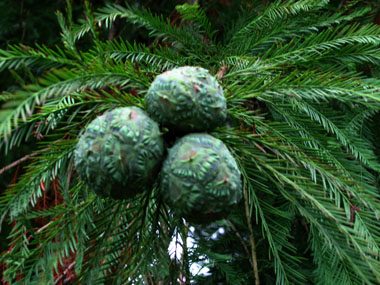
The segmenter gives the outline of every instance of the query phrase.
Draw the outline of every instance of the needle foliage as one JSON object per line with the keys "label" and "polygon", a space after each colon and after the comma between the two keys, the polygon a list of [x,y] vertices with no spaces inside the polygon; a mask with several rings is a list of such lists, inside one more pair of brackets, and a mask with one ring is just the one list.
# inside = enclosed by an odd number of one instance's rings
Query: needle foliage
{"label": "needle foliage", "polygon": [[[380,26],[362,21],[371,10],[355,1],[335,9],[328,0],[306,0],[250,1],[202,1],[198,4],[168,5],[172,12],[164,15],[147,9],[145,5],[111,4],[94,11],[86,1],[84,19],[73,19],[69,2],[65,13],[57,12],[63,43],[53,47],[36,44],[31,46],[13,45],[0,51],[0,70],[11,70],[20,86],[0,95],[0,135],[1,157],[6,155],[25,143],[33,142],[34,150],[17,179],[0,197],[0,222],[13,225],[8,238],[10,248],[2,253],[3,280],[15,284],[53,284],[67,278],[76,284],[169,284],[173,283],[216,284],[282,284],[380,284],[380,195],[378,182],[380,167],[380,152],[378,124],[380,105],[380,79],[372,75],[380,62]],[[78,139],[87,125],[97,116],[117,107],[136,106],[145,109],[144,97],[155,77],[167,70],[185,65],[201,66],[218,78],[227,99],[228,123],[209,132],[225,143],[235,158],[242,174],[244,200],[224,219],[208,226],[190,227],[186,221],[176,216],[160,198],[158,182],[139,196],[123,201],[98,197],[80,180],[73,166],[73,154]],[[125,26],[130,35],[109,40],[106,35],[116,24]],[[183,256],[173,257],[169,245],[173,239]],[[201,274],[191,269],[195,266],[208,268],[208,274]],[[43,204],[47,197],[55,197],[57,201]],[[174,139],[169,132],[169,145]]]}

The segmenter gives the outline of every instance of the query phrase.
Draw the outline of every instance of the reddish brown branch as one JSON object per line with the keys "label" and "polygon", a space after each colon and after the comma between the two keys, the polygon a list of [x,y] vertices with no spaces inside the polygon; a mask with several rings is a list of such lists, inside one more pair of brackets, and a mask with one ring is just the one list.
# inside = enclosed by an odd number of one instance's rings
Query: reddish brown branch
{"label": "reddish brown branch", "polygon": [[249,261],[253,269],[254,267],[254,265],[252,261],[251,254],[244,240],[233,223],[228,219],[226,219],[227,221],[230,225],[232,229],[235,233],[236,235],[239,239],[246,253],[249,257]]}
{"label": "reddish brown branch", "polygon": [[55,281],[54,285],[55,284],[58,284],[73,268],[74,267],[76,262],[74,260],[64,271],[63,273],[59,275]]}
{"label": "reddish brown branch", "polygon": [[[39,154],[39,152],[37,152],[25,156],[18,160],[13,162],[10,164],[6,166],[1,169],[0,170],[0,175],[7,171],[8,170],[16,166],[33,157]],[[45,151],[51,149],[49,148],[45,148],[40,151]]]}
{"label": "reddish brown branch", "polygon": [[256,253],[256,249],[252,224],[250,212],[250,208],[248,198],[248,191],[247,187],[244,187],[244,192],[243,190],[244,195],[245,209],[248,227],[249,228],[250,236],[251,251],[252,263],[254,274],[255,280],[255,284],[258,285],[260,284],[258,269],[257,258]]}

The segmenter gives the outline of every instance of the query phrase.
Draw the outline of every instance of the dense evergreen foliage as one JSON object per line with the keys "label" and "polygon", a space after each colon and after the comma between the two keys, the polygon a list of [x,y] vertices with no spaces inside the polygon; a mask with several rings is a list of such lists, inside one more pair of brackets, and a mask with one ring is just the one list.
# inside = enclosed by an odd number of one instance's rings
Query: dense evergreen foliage
{"label": "dense evergreen foliage", "polygon": [[[193,1],[175,7],[174,1],[152,1],[109,4],[97,9],[85,2],[85,17],[81,21],[74,16],[69,0],[65,13],[57,13],[62,42],[51,48],[42,44],[12,45],[0,50],[0,71],[10,70],[18,83],[0,95],[0,137],[1,157],[8,156],[27,142],[30,152],[28,156],[0,170],[0,175],[23,162],[23,167],[0,199],[0,223],[11,225],[8,248],[2,254],[3,280],[13,284],[58,284],[71,281],[75,284],[169,284],[173,283],[216,284],[371,284],[380,283],[380,245],[379,138],[380,82],[376,72],[380,59],[380,27],[372,23],[377,16],[365,1],[292,0],[264,1]],[[145,108],[144,97],[155,77],[165,71],[185,65],[201,66],[218,78],[227,99],[227,124],[208,133],[223,141],[236,160],[243,179],[243,199],[227,218],[205,226],[193,225],[177,216],[160,197],[159,178],[153,186],[136,197],[121,201],[98,197],[81,181],[74,167],[74,151],[79,138],[88,124],[98,116],[116,107],[135,106]],[[163,128],[168,146],[173,146],[177,135]],[[198,274],[193,268],[208,267],[208,274]],[[183,253],[179,255],[170,254],[173,248]]]}

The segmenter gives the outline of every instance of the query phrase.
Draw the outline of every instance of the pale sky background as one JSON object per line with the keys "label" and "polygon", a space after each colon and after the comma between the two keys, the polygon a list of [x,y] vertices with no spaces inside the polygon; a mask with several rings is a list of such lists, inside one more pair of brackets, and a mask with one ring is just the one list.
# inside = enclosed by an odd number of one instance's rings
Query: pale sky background
{"label": "pale sky background", "polygon": [[[181,245],[182,241],[180,235],[176,235],[176,231],[173,236],[174,236],[168,248],[169,254],[172,259],[176,258],[177,260],[181,260],[183,250]],[[190,271],[192,275],[202,275],[206,276],[209,275],[209,268],[206,266],[209,264],[209,260],[204,255],[205,261],[201,263],[194,263],[190,264]],[[196,242],[193,237],[192,238],[195,228],[191,226],[189,228],[189,234],[187,238],[187,245],[188,249],[195,248],[198,246]],[[210,238],[214,240],[217,239],[218,235],[222,235],[225,231],[223,227],[220,227],[217,231],[212,234]]]}

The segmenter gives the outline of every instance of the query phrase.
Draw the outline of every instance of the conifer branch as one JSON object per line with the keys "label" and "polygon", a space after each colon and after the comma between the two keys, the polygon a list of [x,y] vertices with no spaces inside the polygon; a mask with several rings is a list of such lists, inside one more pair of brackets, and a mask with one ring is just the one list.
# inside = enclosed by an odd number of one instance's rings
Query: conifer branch
{"label": "conifer branch", "polygon": [[[297,0],[272,1],[266,5],[259,1],[224,1],[223,10],[213,2],[187,1],[167,17],[161,15],[162,11],[173,12],[173,7],[161,10],[163,4],[157,2],[146,8],[121,4],[108,5],[94,12],[87,6],[86,19],[74,21],[70,0],[65,17],[57,12],[64,47],[14,45],[0,52],[0,70],[10,70],[18,79],[10,91],[0,95],[0,143],[7,153],[34,136],[45,138],[31,153],[0,169],[0,175],[23,162],[25,172],[0,197],[0,221],[14,221],[10,235],[11,247],[2,258],[5,263],[4,280],[10,283],[60,283],[74,266],[76,282],[96,284],[157,282],[161,284],[179,282],[245,284],[265,282],[276,284],[378,284],[380,279],[380,246],[379,144],[380,82],[377,69],[380,62],[380,27],[371,24],[371,7],[354,0],[349,5],[336,8],[331,1]],[[227,102],[228,121],[210,133],[223,141],[234,155],[242,175],[244,206],[233,210],[229,223],[231,230],[211,237],[219,223],[195,229],[191,236],[196,241],[193,247],[187,244],[188,228],[161,200],[158,182],[144,194],[116,205],[111,199],[97,197],[81,179],[74,167],[74,150],[79,137],[90,121],[100,114],[120,106],[146,107],[144,97],[154,78],[163,71],[185,65],[204,67],[221,82]],[[176,229],[183,239],[183,255],[179,261],[169,261],[168,248]],[[193,264],[210,268],[210,274],[204,276],[188,271]],[[170,148],[179,134],[170,131],[164,134]],[[119,31],[120,39],[115,39],[115,23],[127,27]],[[228,4],[239,5],[239,9],[228,9]]]}
{"label": "conifer branch", "polygon": [[255,272],[255,267],[252,260],[252,252],[250,252],[244,240],[238,231],[236,227],[232,222],[231,220],[227,219],[226,219],[229,224],[236,235],[239,239],[247,255],[248,257],[249,255],[249,261],[252,268],[253,272]]}
{"label": "conifer branch", "polygon": [[8,170],[18,165],[31,158],[36,156],[41,152],[46,151],[51,149],[48,147],[43,149],[38,152],[37,152],[30,154],[26,155],[23,157],[0,169],[0,175],[7,171]]}
{"label": "conifer branch", "polygon": [[66,267],[62,274],[59,275],[55,280],[54,284],[60,284],[61,281],[65,276],[69,272],[75,267],[76,262],[74,260],[72,263],[71,262],[67,268]]}
{"label": "conifer branch", "polygon": [[245,210],[246,218],[248,227],[250,234],[251,255],[251,258],[253,267],[253,271],[255,279],[255,284],[258,285],[260,284],[259,272],[258,267],[256,251],[256,246],[255,242],[251,216],[250,209],[249,199],[248,194],[248,188],[245,186],[243,189],[244,198]]}

